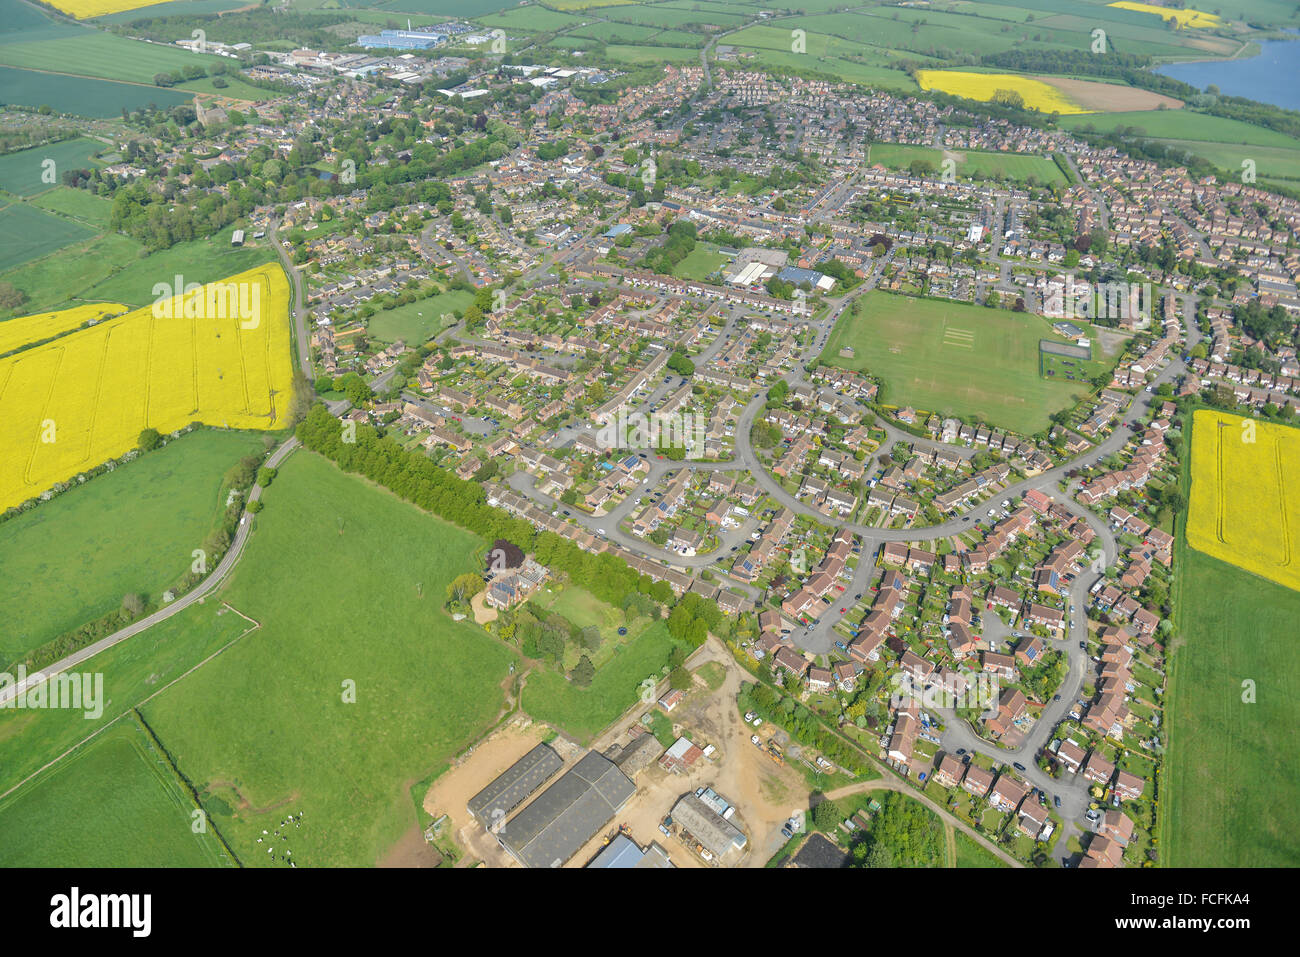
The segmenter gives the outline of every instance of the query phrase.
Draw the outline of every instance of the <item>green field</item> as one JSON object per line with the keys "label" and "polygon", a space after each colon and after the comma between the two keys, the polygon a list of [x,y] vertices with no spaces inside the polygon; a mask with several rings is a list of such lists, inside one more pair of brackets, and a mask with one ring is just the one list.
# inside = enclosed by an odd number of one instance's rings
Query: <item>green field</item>
{"label": "green field", "polygon": [[193,867],[234,865],[210,829],[196,834],[192,829],[193,799],[135,721],[127,720],[114,727],[0,803],[0,842],[6,867]]}
{"label": "green field", "polygon": [[102,143],[84,138],[77,138],[19,151],[0,156],[0,188],[20,196],[28,197],[53,189],[59,182],[64,171],[95,166],[92,157],[107,147]]}
{"label": "green field", "polygon": [[16,203],[0,208],[0,272],[13,268],[94,236],[95,231],[81,223],[47,213],[33,206]]}
{"label": "green field", "polygon": [[97,118],[111,118],[120,116],[122,109],[135,111],[154,105],[162,110],[192,100],[192,94],[147,85],[127,83],[0,66],[0,100],[9,105],[32,107],[48,106],[57,112]]}
{"label": "green field", "polygon": [[367,322],[367,331],[378,341],[390,343],[402,338],[409,346],[421,345],[444,328],[441,317],[444,313],[463,312],[473,301],[473,293],[467,290],[451,290],[389,310],[380,310]]}
{"label": "green field", "polygon": [[[156,600],[191,568],[193,550],[201,547],[224,513],[225,499],[222,488],[224,474],[243,457],[263,450],[261,435],[204,429],[188,434],[160,449],[0,525],[0,618],[7,623],[0,635],[0,669],[67,631],[116,609],[126,593],[143,593]],[[43,600],[32,602],[32,586],[39,583]]]}
{"label": "green field", "polygon": [[[1055,338],[1047,321],[1033,315],[952,302],[908,298],[876,290],[860,296],[861,315],[855,318],[847,309],[837,324],[820,359],[833,365],[868,372],[882,381],[882,402],[943,414],[975,416],[990,424],[1030,436],[1048,425],[1050,413],[1073,404],[1088,386],[1047,381],[1039,375],[1038,343],[1041,338]],[[841,347],[853,346],[855,358],[840,358]]]}
{"label": "green field", "polygon": [[[1290,752],[1294,730],[1300,718],[1300,647],[1295,640],[1295,622],[1300,619],[1300,594],[1195,550],[1186,544],[1184,520],[1180,520],[1175,565],[1175,637],[1165,707],[1169,719],[1167,757],[1158,789],[1161,865],[1175,867],[1295,867],[1300,861],[1300,816],[1290,775],[1278,772],[1278,755]],[[1254,704],[1243,701],[1246,681],[1255,683]],[[1187,492],[1190,453],[1183,461],[1183,489]]]}
{"label": "green field", "polygon": [[540,6],[531,5],[526,7],[513,9],[478,17],[479,22],[489,27],[531,32],[550,32],[580,25],[591,18],[552,11]]}
{"label": "green field", "polygon": [[1237,120],[1185,110],[1159,110],[1110,114],[1086,114],[1060,117],[1060,125],[1066,129],[1105,132],[1123,128],[1136,128],[1144,135],[1154,138],[1257,145],[1284,148],[1300,148],[1300,141],[1281,133]]}
{"label": "green field", "polygon": [[[141,709],[244,865],[271,865],[256,839],[290,813],[304,812],[306,820],[285,845],[301,866],[371,866],[415,823],[409,787],[431,775],[486,730],[500,712],[511,652],[470,623],[454,623],[442,608],[449,579],[476,567],[481,540],[417,509],[304,451],[287,459],[267,494],[247,551],[221,597],[262,624],[258,630]],[[344,702],[346,688],[355,687],[355,703]]]}
{"label": "green field", "polygon": [[691,280],[702,281],[729,262],[729,257],[719,253],[715,247],[708,244],[700,243],[674,268],[673,273],[676,277]]}
{"label": "green field", "polygon": [[57,67],[58,71],[94,78],[152,85],[155,74],[177,71],[186,66],[199,65],[205,68],[222,61],[219,57],[192,53],[177,47],[143,42],[85,28],[79,34],[50,39],[0,44],[0,65],[43,71]]}
{"label": "green field", "polygon": [[27,295],[27,301],[13,314],[30,314],[71,304],[77,293],[106,279],[121,267],[122,263],[132,260],[139,255],[142,248],[136,241],[117,234],[109,233],[65,247],[56,255],[23,264],[0,274],[0,280],[10,283]]}
{"label": "green field", "polygon": [[101,230],[107,229],[111,214],[112,203],[109,199],[95,195],[86,190],[63,186],[58,187],[40,195],[32,200],[32,204],[50,212],[59,213]]}
{"label": "green field", "polygon": [[978,844],[964,833],[954,829],[954,835],[956,854],[956,868],[1002,868],[1007,866],[1002,860]]}
{"label": "green field", "polygon": [[588,743],[602,730],[637,702],[640,685],[648,676],[658,679],[675,643],[668,632],[666,624],[661,621],[652,624],[644,633],[620,646],[609,661],[599,667],[590,687],[580,689],[557,670],[536,670],[528,675],[522,698],[523,709],[535,719],[554,724],[581,742]]}
{"label": "green field", "polygon": [[[1047,157],[978,151],[953,151],[950,157],[955,160],[955,172],[959,178],[1008,180],[1041,185],[1066,185],[1066,178],[1053,159]],[[935,175],[941,172],[946,152],[936,148],[903,144],[873,143],[869,149],[869,163],[881,165],[890,170],[906,169],[915,159],[930,163]]]}

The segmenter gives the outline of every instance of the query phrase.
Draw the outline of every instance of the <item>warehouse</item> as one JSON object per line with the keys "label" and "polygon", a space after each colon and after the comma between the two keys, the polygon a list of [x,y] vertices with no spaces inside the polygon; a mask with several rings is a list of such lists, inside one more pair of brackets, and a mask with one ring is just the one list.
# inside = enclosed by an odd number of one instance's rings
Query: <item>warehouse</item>
{"label": "warehouse", "polygon": [[641,848],[630,838],[624,834],[619,834],[586,866],[590,868],[620,868],[665,869],[674,867],[665,849],[656,842],[652,842],[647,848]]}
{"label": "warehouse", "polygon": [[500,830],[498,838],[503,847],[526,867],[560,867],[604,827],[635,792],[635,786],[610,760],[595,752],[588,752],[582,759],[525,807]]}
{"label": "warehouse", "polygon": [[487,828],[502,820],[525,801],[563,767],[563,761],[548,744],[541,743],[532,749],[470,800],[467,807],[471,815]]}
{"label": "warehouse", "polygon": [[746,835],[729,820],[725,819],[693,792],[681,798],[672,809],[671,816],[688,842],[697,842],[721,863],[732,863],[744,849],[747,843]]}

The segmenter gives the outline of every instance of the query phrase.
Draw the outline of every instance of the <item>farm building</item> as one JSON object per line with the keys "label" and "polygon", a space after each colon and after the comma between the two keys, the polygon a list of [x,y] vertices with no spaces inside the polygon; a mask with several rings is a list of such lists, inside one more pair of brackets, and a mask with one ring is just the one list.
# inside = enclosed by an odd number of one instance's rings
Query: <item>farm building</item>
{"label": "farm building", "polygon": [[689,838],[702,846],[721,862],[728,863],[743,851],[747,843],[746,835],[735,825],[720,815],[695,793],[684,795],[674,806],[671,813],[674,821]]}
{"label": "farm building", "polygon": [[680,737],[674,743],[663,755],[659,762],[661,767],[674,773],[680,773],[690,769],[699,758],[703,756],[703,751],[687,738]]}
{"label": "farm building", "polygon": [[605,826],[635,792],[635,786],[610,760],[595,752],[588,752],[584,757],[513,817],[499,832],[498,838],[503,847],[523,865],[529,867],[560,867]]}
{"label": "farm building", "polygon": [[472,816],[486,827],[504,819],[525,801],[563,767],[563,761],[555,751],[542,742],[527,753],[470,800],[467,807]]}
{"label": "farm building", "polygon": [[643,733],[635,738],[610,757],[624,774],[630,778],[634,778],[636,774],[653,764],[663,752],[663,747],[652,733]]}
{"label": "farm building", "polygon": [[630,838],[624,834],[619,834],[586,866],[590,868],[656,868],[665,869],[674,867],[665,849],[655,841],[645,848],[641,848]]}

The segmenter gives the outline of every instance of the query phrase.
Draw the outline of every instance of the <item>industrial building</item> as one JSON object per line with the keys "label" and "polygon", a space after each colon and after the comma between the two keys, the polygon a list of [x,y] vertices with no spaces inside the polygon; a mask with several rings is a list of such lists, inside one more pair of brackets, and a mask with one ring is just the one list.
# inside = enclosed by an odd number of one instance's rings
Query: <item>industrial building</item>
{"label": "industrial building", "polygon": [[501,845],[525,867],[560,867],[606,826],[635,792],[635,784],[608,759],[594,751],[588,753],[505,824],[497,834]]}
{"label": "industrial building", "polygon": [[652,842],[647,848],[640,848],[630,837],[620,833],[586,866],[590,868],[618,868],[665,869],[674,867],[665,849],[656,842]]}
{"label": "industrial building", "polygon": [[532,749],[470,800],[467,807],[471,815],[486,827],[490,827],[502,821],[513,811],[521,805],[563,767],[563,761],[555,751],[543,742]]}
{"label": "industrial building", "polygon": [[735,824],[723,817],[708,803],[695,793],[690,793],[679,799],[671,812],[674,824],[680,828],[683,839],[690,843],[698,843],[719,863],[732,863],[740,856],[747,844],[747,837]]}

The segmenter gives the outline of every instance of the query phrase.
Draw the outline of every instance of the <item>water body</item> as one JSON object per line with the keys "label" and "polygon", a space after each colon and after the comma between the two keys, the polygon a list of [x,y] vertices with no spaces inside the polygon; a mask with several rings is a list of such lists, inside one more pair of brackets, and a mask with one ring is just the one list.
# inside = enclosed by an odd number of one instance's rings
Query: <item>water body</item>
{"label": "water body", "polygon": [[1245,97],[1284,108],[1300,110],[1300,84],[1295,84],[1295,77],[1300,76],[1300,39],[1294,40],[1272,40],[1260,42],[1261,52],[1255,57],[1234,60],[1189,62],[1161,65],[1154,72],[1188,83],[1202,91],[1211,84],[1218,86],[1221,94]]}

